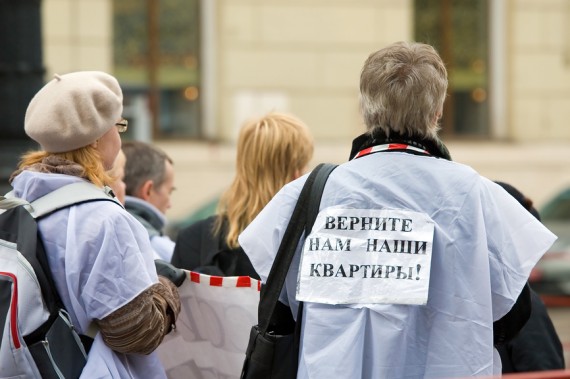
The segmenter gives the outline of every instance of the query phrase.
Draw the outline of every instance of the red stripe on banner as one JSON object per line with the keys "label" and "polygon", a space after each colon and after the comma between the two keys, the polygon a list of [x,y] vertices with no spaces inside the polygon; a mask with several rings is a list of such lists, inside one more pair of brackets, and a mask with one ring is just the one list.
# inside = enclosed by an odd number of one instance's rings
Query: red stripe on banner
{"label": "red stripe on banner", "polygon": [[236,287],[251,287],[251,278],[248,276],[239,276],[237,279]]}
{"label": "red stripe on banner", "polygon": [[212,276],[191,271],[187,271],[190,281],[200,284],[219,287],[224,287],[255,288],[259,291],[261,290],[261,282],[248,276],[236,276],[230,277]]}
{"label": "red stripe on banner", "polygon": [[407,149],[408,145],[406,144],[389,144],[389,149]]}
{"label": "red stripe on banner", "polygon": [[200,274],[196,272],[190,272],[190,277],[191,281],[196,283],[200,283]]}
{"label": "red stripe on banner", "polygon": [[357,154],[355,158],[357,158],[361,156],[366,155],[370,153],[371,153],[372,149],[372,147],[368,148],[362,150]]}

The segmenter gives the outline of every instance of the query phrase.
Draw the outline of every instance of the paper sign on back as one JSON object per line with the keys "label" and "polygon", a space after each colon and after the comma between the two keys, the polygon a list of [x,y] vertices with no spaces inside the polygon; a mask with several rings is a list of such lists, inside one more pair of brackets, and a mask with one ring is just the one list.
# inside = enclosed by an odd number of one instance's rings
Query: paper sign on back
{"label": "paper sign on back", "polygon": [[296,298],[300,301],[334,304],[423,304],[427,303],[434,229],[434,222],[426,214],[405,210],[396,210],[346,209],[333,207],[321,211],[316,220],[311,233],[305,240],[299,274]]}

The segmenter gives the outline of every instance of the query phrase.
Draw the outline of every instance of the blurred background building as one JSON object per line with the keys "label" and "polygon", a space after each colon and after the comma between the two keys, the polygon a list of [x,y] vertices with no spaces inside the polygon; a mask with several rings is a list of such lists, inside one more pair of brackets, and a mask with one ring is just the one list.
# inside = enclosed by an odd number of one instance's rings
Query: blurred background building
{"label": "blurred background building", "polygon": [[[177,190],[173,195],[173,207],[167,215],[174,225],[182,225],[194,211],[206,204],[210,212],[218,196],[233,179],[236,133],[244,119],[273,110],[292,112],[307,122],[317,142],[313,164],[325,161],[339,163],[347,160],[351,139],[365,130],[357,109],[360,68],[370,53],[398,40],[416,40],[436,46],[449,70],[450,87],[442,122],[442,136],[456,161],[468,164],[485,176],[514,185],[539,205],[546,204],[564,213],[564,230],[570,231],[570,190],[554,196],[570,184],[570,0],[0,0],[0,193],[8,191],[7,178],[14,169],[21,151],[34,147],[23,132],[24,111],[33,94],[54,75],[81,70],[102,70],[116,75],[125,91],[125,117],[129,119],[128,139],[151,141],[163,148],[174,160]],[[570,360],[570,323],[566,308],[552,314]],[[569,277],[568,258],[550,261],[564,284]],[[564,231],[559,239],[570,257],[570,235]],[[565,287],[570,294],[570,282]]]}
{"label": "blurred background building", "polygon": [[[3,122],[10,113],[13,120],[3,126],[2,149],[13,157],[14,140],[21,140],[24,111],[32,94],[55,74],[81,70],[102,70],[114,74],[120,81],[125,93],[125,115],[130,123],[127,138],[153,141],[165,147],[176,160],[180,178],[190,178],[196,174],[183,172],[190,146],[202,156],[194,163],[186,162],[196,168],[218,160],[224,171],[220,184],[208,189],[214,178],[205,179],[195,190],[204,193],[214,192],[231,180],[233,152],[223,153],[211,144],[234,141],[239,127],[246,118],[271,110],[290,111],[308,123],[318,144],[347,144],[364,129],[358,111],[358,86],[360,70],[364,61],[371,52],[397,40],[414,40],[433,44],[441,54],[450,72],[450,90],[442,122],[444,141],[453,144],[541,144],[570,142],[570,1],[564,0],[156,0],[0,0],[1,30],[0,44],[14,46],[17,54],[0,47],[0,118]],[[523,188],[537,179],[532,175],[517,184]],[[493,155],[495,165],[502,165],[502,160]],[[469,159],[470,155],[459,150],[459,156]],[[316,159],[334,157],[318,153]],[[19,74],[28,81],[15,81]]]}
{"label": "blurred background building", "polygon": [[[269,109],[290,110],[308,122],[318,140],[349,139],[362,128],[357,109],[359,71],[369,53],[397,40],[417,40],[435,45],[445,61],[450,72],[450,91],[443,123],[446,136],[520,141],[570,139],[570,43],[570,0],[354,0],[348,1],[292,0],[42,0],[41,13],[46,81],[55,72],[96,69],[112,72],[123,84],[135,123],[142,109],[149,110],[150,137],[154,139],[186,138],[231,139],[244,118]],[[156,95],[159,101],[150,108],[148,99]],[[154,109],[158,112],[157,125],[152,125]]]}

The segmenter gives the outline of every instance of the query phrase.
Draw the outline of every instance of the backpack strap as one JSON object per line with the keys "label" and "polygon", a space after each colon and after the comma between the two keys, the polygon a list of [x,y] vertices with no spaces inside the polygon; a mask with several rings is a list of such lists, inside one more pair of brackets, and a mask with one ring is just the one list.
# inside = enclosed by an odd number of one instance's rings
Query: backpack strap
{"label": "backpack strap", "polygon": [[268,276],[266,283],[260,294],[260,302],[258,308],[258,324],[260,334],[265,335],[269,327],[292,261],[303,233],[308,237],[320,208],[321,196],[330,173],[338,166],[335,164],[321,163],[309,175],[302,189],[282,239]]}
{"label": "backpack strap", "polygon": [[10,193],[3,196],[0,196],[0,210],[4,210],[5,211],[16,207],[22,205],[29,211],[31,210],[30,203],[25,200],[18,198],[9,196]]}
{"label": "backpack strap", "polygon": [[112,201],[122,206],[113,195],[109,187],[100,188],[89,182],[82,181],[66,185],[43,196],[30,203],[31,207],[30,214],[35,218],[39,218],[58,210],[69,206],[92,201],[103,200]]}
{"label": "backpack strap", "polygon": [[[43,196],[30,203],[25,200],[14,197],[12,192],[0,197],[0,209],[8,210],[22,205],[35,220],[59,210],[70,206],[93,201],[111,201],[122,207],[121,203],[117,200],[109,187],[100,188],[91,183],[85,181],[81,181],[66,185]],[[46,304],[52,317],[56,314],[57,306],[64,308],[60,297],[55,287],[43,245],[35,227],[37,242],[33,243],[40,244],[36,250],[24,248],[22,252],[33,268],[39,281]],[[87,352],[98,329],[92,321],[85,333],[87,337],[80,335]]]}

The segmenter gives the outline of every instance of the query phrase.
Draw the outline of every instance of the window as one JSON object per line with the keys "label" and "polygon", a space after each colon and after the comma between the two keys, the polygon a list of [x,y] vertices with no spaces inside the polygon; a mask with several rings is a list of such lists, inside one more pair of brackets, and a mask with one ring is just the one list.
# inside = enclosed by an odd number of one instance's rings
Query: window
{"label": "window", "polygon": [[[125,115],[133,127],[129,129],[129,136],[139,139],[191,137],[202,137],[202,131],[200,125],[200,109],[199,24],[199,0],[114,0],[114,73],[123,87],[125,99]],[[153,109],[157,109],[157,117],[153,118]]]}
{"label": "window", "polygon": [[443,136],[472,137],[486,137],[490,136],[489,119],[488,80],[488,0],[415,0],[415,41],[431,44],[438,50],[448,69],[449,77],[449,88],[442,121],[442,132]]}

